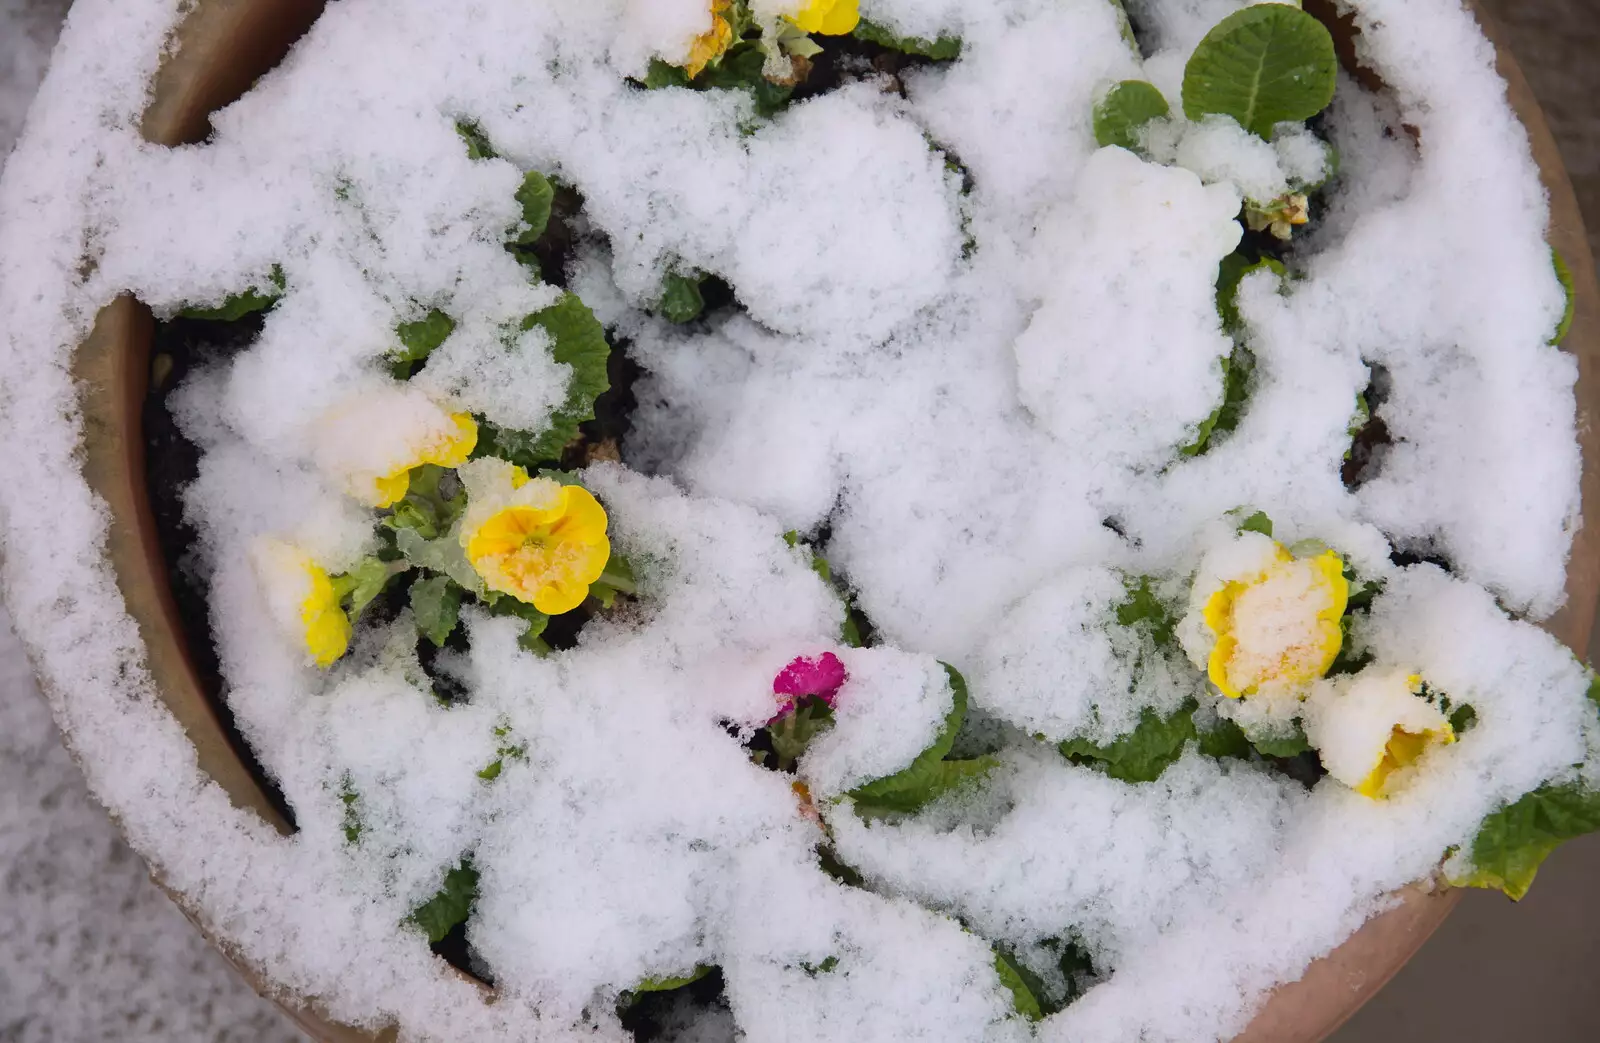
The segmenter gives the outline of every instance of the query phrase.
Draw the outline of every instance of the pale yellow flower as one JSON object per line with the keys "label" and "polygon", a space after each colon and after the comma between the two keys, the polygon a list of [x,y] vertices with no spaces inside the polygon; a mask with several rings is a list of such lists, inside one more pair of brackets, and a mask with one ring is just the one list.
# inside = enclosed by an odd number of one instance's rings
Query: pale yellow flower
{"label": "pale yellow flower", "polygon": [[558,615],[579,607],[611,558],[605,510],[587,490],[542,478],[530,479],[523,470],[497,460],[479,460],[463,468],[462,475],[469,492],[468,506],[459,537],[467,559],[489,590],[515,597],[548,615]]}
{"label": "pale yellow flower", "polygon": [[1323,676],[1337,657],[1342,645],[1342,619],[1350,593],[1342,559],[1331,550],[1300,559],[1281,546],[1257,534],[1242,534],[1259,545],[1248,568],[1222,577],[1208,591],[1195,591],[1204,598],[1200,608],[1203,641],[1209,647],[1202,663],[1215,687],[1229,699],[1256,695],[1301,697],[1312,682]]}
{"label": "pale yellow flower", "polygon": [[1375,799],[1389,795],[1412,766],[1430,749],[1455,743],[1457,737],[1444,713],[1424,697],[1421,676],[1405,672],[1367,669],[1356,675],[1319,682],[1307,703],[1304,721],[1308,739],[1318,750],[1320,758],[1329,775],[1363,795]]}
{"label": "pale yellow flower", "polygon": [[328,572],[300,549],[278,540],[264,539],[255,547],[255,563],[271,608],[286,628],[295,634],[317,666],[327,668],[344,655],[348,648],[353,628]]}
{"label": "pale yellow flower", "polygon": [[340,480],[351,495],[376,508],[393,506],[407,494],[411,470],[429,463],[454,468],[468,460],[478,441],[478,425],[469,412],[450,412],[419,388],[398,384],[381,383],[363,387],[343,397],[328,409],[312,432],[317,463],[324,472]]}
{"label": "pale yellow flower", "polygon": [[835,36],[851,34],[860,22],[859,0],[806,0],[798,12],[787,17],[804,32]]}
{"label": "pale yellow flower", "polygon": [[711,25],[708,31],[695,38],[691,45],[688,57],[684,64],[685,69],[691,78],[699,75],[707,65],[721,57],[734,42],[733,23],[724,15],[732,5],[732,0],[710,0]]}

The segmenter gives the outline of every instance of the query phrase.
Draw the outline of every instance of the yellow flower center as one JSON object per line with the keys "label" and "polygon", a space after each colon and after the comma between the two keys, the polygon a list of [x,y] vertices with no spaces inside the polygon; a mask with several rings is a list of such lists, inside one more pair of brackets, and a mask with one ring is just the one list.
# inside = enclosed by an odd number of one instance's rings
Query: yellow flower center
{"label": "yellow flower center", "polygon": [[340,603],[340,599],[327,572],[306,558],[300,565],[305,571],[309,587],[299,611],[305,645],[318,666],[326,669],[346,653],[352,633],[352,626]]}
{"label": "yellow flower center", "polygon": [[711,0],[709,8],[712,18],[710,29],[696,38],[691,45],[684,67],[691,78],[699,75],[709,63],[722,56],[733,43],[733,26],[724,14],[731,6],[731,0]]}
{"label": "yellow flower center", "polygon": [[800,29],[808,33],[836,36],[849,34],[855,30],[860,21],[859,0],[806,0],[800,10],[788,18]]}
{"label": "yellow flower center", "polygon": [[452,430],[439,432],[416,448],[411,461],[389,474],[374,480],[373,507],[384,508],[392,506],[405,496],[409,488],[410,470],[428,464],[434,464],[441,467],[453,468],[465,463],[476,446],[479,434],[478,425],[469,412],[451,413]]}
{"label": "yellow flower center", "polygon": [[590,585],[600,578],[610,557],[606,512],[588,491],[577,486],[563,486],[547,505],[512,504],[494,513],[474,529],[461,534],[467,558],[489,589],[515,597],[549,615],[558,615],[576,608],[587,597]]}
{"label": "yellow flower center", "polygon": [[1203,621],[1216,638],[1208,660],[1208,676],[1224,695],[1234,699],[1264,691],[1271,693],[1300,690],[1326,673],[1342,647],[1341,621],[1350,593],[1342,559],[1330,550],[1310,559],[1296,559],[1279,546],[1275,560],[1258,574],[1245,579],[1228,581],[1207,600],[1203,608]]}

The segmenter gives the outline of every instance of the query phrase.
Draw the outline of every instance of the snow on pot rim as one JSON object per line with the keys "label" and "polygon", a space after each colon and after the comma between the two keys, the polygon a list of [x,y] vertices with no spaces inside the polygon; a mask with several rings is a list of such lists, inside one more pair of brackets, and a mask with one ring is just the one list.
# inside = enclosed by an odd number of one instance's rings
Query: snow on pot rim
{"label": "snow on pot rim", "polygon": [[[7,564],[7,587],[24,636],[34,648],[55,707],[98,792],[114,806],[134,842],[172,886],[199,898],[206,924],[228,947],[239,946],[247,963],[263,959],[238,940],[246,934],[271,929],[281,909],[318,900],[310,882],[286,872],[278,892],[261,885],[262,875],[243,876],[226,840],[246,839],[254,869],[266,864],[287,865],[293,855],[258,822],[234,810],[199,774],[173,768],[190,762],[184,738],[153,705],[154,696],[134,665],[142,659],[140,639],[115,601],[115,589],[96,552],[102,523],[98,514],[65,512],[50,520],[51,542],[25,514],[29,501],[13,489],[6,493],[12,552]],[[511,1032],[517,1004],[508,998],[493,1007],[479,1007],[475,989],[437,967],[425,951],[386,954],[383,969],[393,980],[363,977],[344,995],[332,995],[329,984],[350,966],[340,958],[317,966],[313,954],[291,951],[277,968],[282,982],[304,994],[326,997],[329,1007],[350,1020],[371,1018],[374,1011],[448,1012],[456,1020],[441,1034]],[[65,383],[67,358],[104,297],[104,286],[64,295],[64,311],[47,333],[61,344],[51,371],[53,397],[20,397],[16,375],[8,376],[6,425],[14,440],[54,409],[70,414],[71,388]],[[118,763],[103,756],[109,748],[96,745],[132,723],[161,736],[161,761]],[[1578,620],[1568,636],[1576,648],[1586,628],[1594,588],[1574,585],[1593,575],[1593,556],[1582,546],[1567,578]],[[120,71],[126,82],[143,82],[166,23],[154,17],[143,26],[148,53],[109,56],[135,63]],[[50,485],[51,460],[64,461],[65,446],[54,446],[39,460],[18,461],[34,490]],[[96,690],[84,683],[91,677],[101,690],[118,692],[129,704],[63,699],[62,692]],[[20,314],[19,267],[9,253],[4,271],[9,313]],[[207,839],[189,850],[176,851],[161,842],[165,834],[184,828]],[[76,267],[76,252],[65,235],[56,240],[61,273]],[[70,60],[84,51],[67,45],[58,79],[89,72]],[[17,184],[26,174],[8,177],[7,216],[16,221]],[[34,121],[50,129],[49,106],[67,104],[47,88],[45,110]],[[162,799],[124,804],[119,796],[142,791]],[[17,169],[46,146],[35,140],[26,145]],[[1355,925],[1371,907],[1345,915],[1338,932]],[[87,505],[81,486],[68,477],[66,494]],[[18,546],[57,548],[49,555],[17,554]],[[56,462],[55,481],[74,471]],[[118,69],[101,65],[99,72],[115,81]],[[93,25],[86,7],[73,17]],[[20,351],[13,330],[9,350]],[[131,126],[131,108],[120,117]],[[1570,260],[1583,254],[1563,248]]]}

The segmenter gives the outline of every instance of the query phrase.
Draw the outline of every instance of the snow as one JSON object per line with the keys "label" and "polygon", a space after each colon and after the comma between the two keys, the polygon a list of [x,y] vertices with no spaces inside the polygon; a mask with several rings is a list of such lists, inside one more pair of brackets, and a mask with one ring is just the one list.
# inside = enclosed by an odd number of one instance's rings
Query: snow
{"label": "snow", "polygon": [[[1322,147],[1297,130],[1268,146],[1223,120],[1153,129],[1147,156],[1093,146],[1091,107],[1109,81],[1146,74],[1174,100],[1186,54],[1234,0],[1137,0],[1128,6],[1155,53],[1141,61],[1105,0],[863,0],[868,15],[909,34],[963,36],[960,62],[852,83],[765,120],[739,92],[636,89],[625,81],[696,33],[696,4],[352,1],[331,6],[283,66],[220,115],[206,145],[163,150],[137,140],[137,113],[180,6],[170,0],[81,0],[0,193],[0,433],[15,450],[0,502],[9,552],[0,579],[51,706],[92,787],[160,877],[245,964],[340,1019],[417,1039],[623,1039],[614,1000],[642,980],[720,966],[731,1020],[758,1039],[1021,1039],[990,945],[1035,955],[1066,937],[1094,958],[1096,985],[1037,1030],[1047,1040],[1226,1039],[1263,998],[1435,866],[1499,804],[1596,757],[1583,668],[1531,622],[1558,608],[1578,499],[1572,359],[1547,344],[1561,301],[1542,238],[1546,203],[1484,42],[1453,0],[1361,0],[1369,58],[1395,89],[1376,100],[1347,80],[1326,122],[1342,167],[1327,217],[1295,235],[1288,278],[1257,271],[1239,287],[1240,331],[1224,330],[1213,301],[1217,263],[1240,243],[1237,209],[1322,177]],[[572,280],[644,371],[623,459],[584,471],[642,594],[585,626],[574,647],[543,658],[518,647],[524,623],[469,605],[462,648],[419,659],[412,609],[359,627],[351,652],[326,672],[310,666],[250,549],[278,539],[333,572],[374,548],[370,485],[445,437],[459,410],[537,429],[567,387],[548,338],[504,333],[555,296],[501,248],[526,168],[574,187],[585,201]],[[1116,738],[1149,710],[1233,714],[1191,667],[1115,621],[1127,578],[1150,575],[1194,654],[1207,591],[1278,551],[1264,535],[1235,536],[1240,508],[1266,510],[1284,547],[1315,539],[1383,588],[1351,640],[1476,710],[1474,730],[1429,754],[1386,800],[1189,750],[1155,782],[1127,783],[1063,759],[1048,741]],[[158,702],[101,548],[106,519],[79,475],[71,351],[107,300],[131,291],[162,314],[259,284],[277,264],[286,290],[254,344],[195,373],[168,403],[204,457],[184,502],[196,529],[230,709],[297,816],[292,839],[230,805]],[[865,822],[841,794],[905,766],[938,735],[951,698],[941,661],[963,670],[1000,746],[985,781],[918,814]],[[833,726],[800,761],[816,805],[740,746],[774,713],[773,679],[794,658],[830,651],[847,665]],[[407,916],[469,852],[482,877],[467,937],[494,997],[437,959]],[[1352,492],[1339,476],[1357,400],[1381,365],[1391,386],[1380,410],[1396,439],[1373,478]],[[733,287],[738,307],[679,328],[649,314],[668,272],[714,273]],[[1198,458],[1178,454],[1217,404],[1237,337],[1257,367],[1241,423]],[[386,375],[397,327],[438,307],[459,327],[414,383]],[[787,531],[816,536],[882,643],[838,649],[843,606]],[[504,159],[469,160],[454,127],[472,118]],[[818,866],[823,842],[868,885],[845,887]],[[1284,595],[1250,624],[1270,632],[1306,598]],[[1395,565],[1391,549],[1438,554],[1450,567]],[[446,707],[430,688],[439,676],[468,695]]]}

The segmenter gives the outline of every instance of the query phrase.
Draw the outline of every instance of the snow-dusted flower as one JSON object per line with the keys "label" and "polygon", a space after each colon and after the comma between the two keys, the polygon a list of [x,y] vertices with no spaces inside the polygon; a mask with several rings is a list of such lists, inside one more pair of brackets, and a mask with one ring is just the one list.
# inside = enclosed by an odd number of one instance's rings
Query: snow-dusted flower
{"label": "snow-dusted flower", "polygon": [[1457,737],[1444,713],[1424,696],[1421,677],[1407,672],[1367,669],[1354,676],[1323,680],[1316,685],[1306,704],[1304,719],[1307,736],[1331,776],[1365,796],[1376,799],[1388,795],[1404,777],[1401,773],[1419,760],[1428,749],[1453,743]]}
{"label": "snow-dusted flower", "polygon": [[847,35],[854,31],[860,21],[859,0],[804,0],[799,10],[788,18],[804,32],[826,35]]}
{"label": "snow-dusted flower", "polygon": [[374,507],[390,507],[406,496],[412,469],[428,464],[455,468],[467,460],[478,441],[478,425],[469,412],[449,412],[419,389],[401,386],[378,386],[349,395],[327,412],[315,432],[317,463],[325,471],[342,479],[351,495]]}
{"label": "snow-dusted flower", "polygon": [[263,539],[254,549],[255,564],[271,608],[285,630],[295,634],[304,645],[310,657],[319,667],[327,668],[346,653],[352,633],[352,626],[329,574],[308,555],[294,546],[275,539]]}
{"label": "snow-dusted flower", "polygon": [[1342,558],[1330,550],[1299,559],[1267,536],[1247,531],[1222,550],[1207,557],[1192,593],[1184,637],[1186,650],[1197,665],[1206,670],[1215,687],[1226,697],[1302,698],[1310,685],[1325,674],[1341,650],[1342,620],[1350,592]]}
{"label": "snow-dusted flower", "polygon": [[782,700],[780,709],[773,719],[778,719],[794,710],[800,699],[807,697],[817,697],[831,708],[835,705],[838,692],[848,677],[841,660],[833,652],[825,652],[817,657],[796,657],[774,679],[773,692]]}
{"label": "snow-dusted flower", "polygon": [[467,559],[489,590],[510,595],[548,615],[560,615],[579,606],[604,571],[610,556],[606,511],[586,489],[544,478],[529,478],[525,471],[500,460],[478,460],[460,469],[468,494],[468,506],[459,537]]}
{"label": "snow-dusted flower", "polygon": [[734,27],[725,14],[732,7],[732,0],[710,0],[709,11],[711,18],[710,29],[693,40],[684,68],[691,78],[699,75],[707,65],[721,57],[734,42]]}

